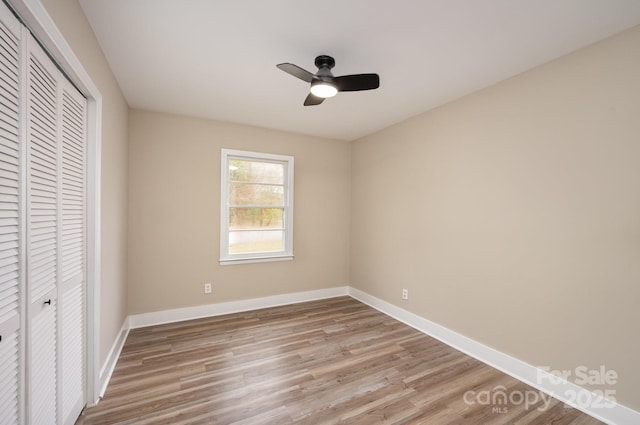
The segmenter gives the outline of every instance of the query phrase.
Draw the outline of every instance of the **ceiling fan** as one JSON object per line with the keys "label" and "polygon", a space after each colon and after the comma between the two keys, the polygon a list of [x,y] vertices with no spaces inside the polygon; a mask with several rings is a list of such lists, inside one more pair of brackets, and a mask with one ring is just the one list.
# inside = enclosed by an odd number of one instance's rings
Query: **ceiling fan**
{"label": "ceiling fan", "polygon": [[326,98],[335,96],[338,92],[351,91],[359,91],[379,88],[379,75],[374,73],[364,74],[357,74],[334,77],[330,70],[335,66],[335,59],[326,55],[320,55],[315,58],[315,64],[318,69],[318,73],[314,74],[294,64],[288,63],[282,63],[275,66],[289,74],[311,84],[310,91],[304,102],[305,106],[317,105],[322,103]]}

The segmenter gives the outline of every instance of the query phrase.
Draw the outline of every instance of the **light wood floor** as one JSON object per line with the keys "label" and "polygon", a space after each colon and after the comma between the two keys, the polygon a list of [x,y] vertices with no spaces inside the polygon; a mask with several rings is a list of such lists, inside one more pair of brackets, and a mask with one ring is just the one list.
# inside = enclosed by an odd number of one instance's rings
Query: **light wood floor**
{"label": "light wood floor", "polygon": [[[348,297],[332,299],[132,330],[127,340],[104,398],[96,407],[86,409],[77,425],[118,424],[235,424],[239,425],[286,424],[322,425],[327,424],[543,424],[588,425],[600,422],[553,399],[545,410],[542,401],[526,409],[524,403],[499,404],[465,403],[464,392],[473,391],[477,394],[494,394],[502,389],[508,396],[517,392],[538,392],[514,379]],[[472,403],[483,399],[467,396]]]}

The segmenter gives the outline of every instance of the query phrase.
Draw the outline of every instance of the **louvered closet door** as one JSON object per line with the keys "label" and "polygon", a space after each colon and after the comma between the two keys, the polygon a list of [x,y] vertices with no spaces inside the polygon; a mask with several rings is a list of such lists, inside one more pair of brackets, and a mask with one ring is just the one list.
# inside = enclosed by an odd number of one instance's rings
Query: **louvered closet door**
{"label": "louvered closet door", "polygon": [[21,254],[20,219],[20,94],[20,42],[21,26],[4,5],[0,3],[0,425],[11,425],[20,423],[21,384],[20,335]]}
{"label": "louvered closet door", "polygon": [[59,319],[59,400],[58,404],[60,423],[66,425],[74,424],[84,405],[85,383],[85,243],[86,226],[85,213],[86,208],[85,195],[85,164],[86,152],[85,147],[86,99],[66,80],[62,80],[62,107],[60,125],[61,171],[59,175],[61,180],[60,237],[60,281],[58,297]]}
{"label": "louvered closet door", "polygon": [[58,140],[58,116],[57,101],[59,94],[58,71],[31,36],[28,43],[27,70],[27,256],[27,284],[29,296],[29,319],[28,346],[29,366],[27,370],[29,424],[34,425],[56,424],[57,385],[56,378],[57,355],[56,351],[58,270],[59,264],[58,228],[59,224],[58,211],[59,182],[58,175],[59,163]]}
{"label": "louvered closet door", "polygon": [[86,338],[86,100],[66,79],[25,28],[15,18],[4,4],[0,4],[0,425],[73,425],[85,404]]}

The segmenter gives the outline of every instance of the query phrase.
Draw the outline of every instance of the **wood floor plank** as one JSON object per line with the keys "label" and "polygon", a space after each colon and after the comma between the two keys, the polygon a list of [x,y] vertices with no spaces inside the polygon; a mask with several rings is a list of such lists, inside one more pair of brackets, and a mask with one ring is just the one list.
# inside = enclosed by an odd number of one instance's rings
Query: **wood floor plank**
{"label": "wood floor plank", "polygon": [[467,391],[483,394],[526,392],[534,389],[349,297],[331,299],[131,330],[104,398],[96,407],[86,408],[76,425],[233,425],[324,425],[345,424],[358,425],[479,424],[486,425],[537,424],[594,425],[600,422],[547,396],[547,403],[541,398],[527,407],[523,403],[485,404],[464,398]]}

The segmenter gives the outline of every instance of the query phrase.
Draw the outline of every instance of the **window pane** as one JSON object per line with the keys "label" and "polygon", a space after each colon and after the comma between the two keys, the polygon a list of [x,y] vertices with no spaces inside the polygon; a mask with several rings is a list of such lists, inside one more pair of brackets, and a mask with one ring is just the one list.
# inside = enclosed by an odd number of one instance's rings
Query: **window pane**
{"label": "window pane", "polygon": [[292,257],[293,207],[293,156],[222,149],[221,162],[223,169],[221,180],[221,237],[220,256],[221,264],[232,263],[237,260],[241,260],[238,264],[263,258],[280,257]]}
{"label": "window pane", "polygon": [[229,176],[231,181],[253,182],[284,185],[284,164],[279,163],[263,162],[233,159],[229,161]]}
{"label": "window pane", "polygon": [[246,183],[231,183],[229,189],[229,204],[232,206],[284,206],[284,186],[267,185]]}
{"label": "window pane", "polygon": [[276,228],[280,229],[284,227],[283,222],[284,208],[229,208],[229,226],[230,230],[254,229],[271,228]]}
{"label": "window pane", "polygon": [[235,231],[229,232],[229,254],[268,252],[278,252],[284,250],[283,237],[283,231],[279,230],[271,231]]}

